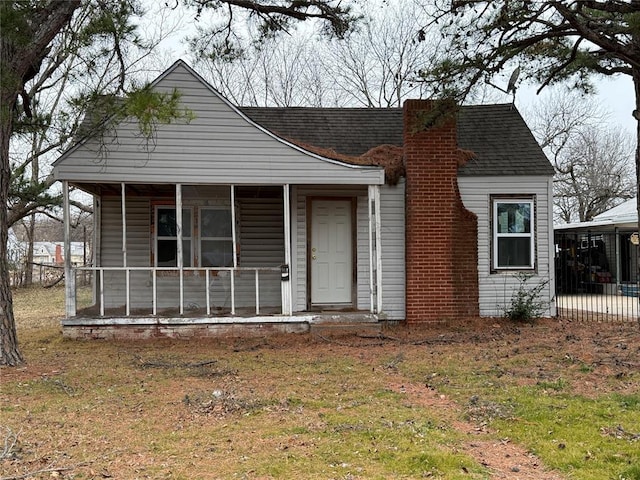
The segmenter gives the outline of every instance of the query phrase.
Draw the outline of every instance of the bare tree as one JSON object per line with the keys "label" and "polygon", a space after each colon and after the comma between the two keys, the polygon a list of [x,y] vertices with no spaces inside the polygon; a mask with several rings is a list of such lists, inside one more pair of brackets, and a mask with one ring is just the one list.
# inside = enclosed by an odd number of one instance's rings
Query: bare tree
{"label": "bare tree", "polygon": [[584,94],[558,86],[543,100],[537,103],[527,116],[531,119],[532,131],[555,167],[554,190],[555,214],[557,220],[563,222],[586,221],[636,194],[633,170],[633,157],[634,145],[632,135],[619,128],[602,126],[607,122],[609,115],[601,106]]}
{"label": "bare tree", "polygon": [[634,198],[636,190],[633,162],[633,155],[635,146],[630,135],[623,130],[593,126],[588,126],[581,129],[569,139],[561,154],[561,159],[554,182],[556,204],[561,220],[566,222],[575,221],[590,221],[595,216],[615,206],[625,199]]}
{"label": "bare tree", "polygon": [[203,37],[198,35],[190,44],[194,62],[207,72],[207,76],[218,90],[238,105],[309,106],[344,106],[383,107],[400,106],[405,98],[422,97],[431,93],[431,87],[420,81],[420,71],[431,68],[437,61],[441,37],[421,29],[427,20],[427,13],[412,0],[401,0],[390,5],[383,2],[367,2],[368,11],[356,28],[340,40],[314,36],[302,31],[290,31],[288,36],[267,39],[258,43],[236,36],[232,45],[213,50],[203,50],[200,43]]}
{"label": "bare tree", "polygon": [[368,107],[399,107],[406,98],[421,98],[432,93],[432,88],[419,80],[419,72],[430,69],[436,62],[442,37],[434,30],[426,30],[422,28],[428,19],[427,13],[411,0],[401,0],[390,5],[378,6],[373,2],[368,16],[344,42],[331,42],[328,54],[323,56],[324,66],[335,88],[343,92],[347,104]]}
{"label": "bare tree", "polygon": [[[123,44],[117,49],[105,49],[86,44],[87,31],[95,28],[92,24],[96,15],[96,6],[86,2],[76,12],[69,27],[63,31],[55,38],[39,72],[25,88],[24,93],[29,100],[30,116],[24,115],[16,123],[11,143],[11,167],[12,173],[8,207],[9,211],[8,222],[10,227],[19,222],[27,231],[28,247],[25,262],[30,265],[33,261],[33,243],[36,239],[36,215],[60,203],[60,195],[50,188],[55,182],[49,163],[80,135],[79,130],[89,101],[95,96],[112,94],[122,86],[123,73],[128,80],[140,77],[143,71],[149,68],[154,50],[173,28],[173,22],[167,23],[161,12],[156,12],[156,30],[144,38],[134,36],[130,45]],[[24,285],[31,285],[31,269],[26,267]],[[91,210],[76,202],[81,209]]]}

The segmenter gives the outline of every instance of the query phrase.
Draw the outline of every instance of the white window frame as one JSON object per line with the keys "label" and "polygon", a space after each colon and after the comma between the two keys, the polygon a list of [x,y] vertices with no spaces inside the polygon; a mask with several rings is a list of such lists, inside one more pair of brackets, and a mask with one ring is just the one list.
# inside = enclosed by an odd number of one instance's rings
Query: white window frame
{"label": "white window frame", "polygon": [[[225,211],[229,212],[230,220],[233,223],[233,215],[231,211],[231,205],[220,205],[216,206],[203,206],[198,208],[198,237],[197,241],[198,245],[198,262],[199,266],[202,266],[203,252],[202,245],[203,241],[229,241],[231,244],[232,256],[233,254],[233,227],[231,224],[231,231],[229,236],[225,237],[213,237],[203,236],[203,227],[202,216],[204,211],[210,210]],[[207,266],[207,268],[220,267],[234,267],[233,258],[230,265],[215,265]]]}
{"label": "white window frame", "polygon": [[[495,271],[503,271],[534,270],[536,267],[536,250],[535,245],[536,233],[535,210],[535,197],[503,197],[497,196],[491,198],[492,204],[492,269]],[[529,227],[529,233],[517,233],[507,232],[499,233],[498,224],[499,226],[498,209],[498,205],[511,204],[521,204],[523,203],[529,204],[530,212]],[[498,265],[498,246],[500,238],[528,238],[530,250],[529,255],[530,260],[529,265]]]}
{"label": "white window frame", "polygon": [[[157,204],[154,209],[154,267],[159,267],[158,262],[158,240],[175,240],[177,245],[178,236],[163,236],[159,235],[159,228],[158,213],[160,209],[172,210],[176,210],[176,204]],[[184,266],[192,266],[194,263],[194,244],[193,240],[194,221],[193,208],[188,206],[183,206],[182,208],[184,216],[184,211],[189,211],[191,228],[190,232],[182,232],[183,245],[187,240],[190,244],[191,257],[189,260],[189,265]]]}

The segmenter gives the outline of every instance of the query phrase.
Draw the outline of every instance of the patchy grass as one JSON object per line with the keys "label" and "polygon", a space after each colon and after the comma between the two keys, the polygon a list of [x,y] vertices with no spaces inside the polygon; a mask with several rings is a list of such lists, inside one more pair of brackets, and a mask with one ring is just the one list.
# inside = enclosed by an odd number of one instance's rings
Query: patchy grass
{"label": "patchy grass", "polygon": [[[464,479],[508,478],[519,472],[519,478],[639,480],[640,450],[640,375],[637,361],[640,345],[637,325],[593,325],[539,322],[528,326],[470,320],[466,326],[448,325],[418,330],[403,328],[387,330],[381,338],[344,337],[334,341],[305,335],[282,335],[277,337],[147,341],[143,342],[68,341],[61,337],[59,321],[63,314],[62,289],[16,291],[14,295],[21,346],[28,363],[24,367],[0,370],[0,478],[36,473],[33,478],[175,478],[316,478],[320,479],[419,478]],[[526,471],[530,451],[538,457]],[[518,448],[522,457],[504,453]]]}

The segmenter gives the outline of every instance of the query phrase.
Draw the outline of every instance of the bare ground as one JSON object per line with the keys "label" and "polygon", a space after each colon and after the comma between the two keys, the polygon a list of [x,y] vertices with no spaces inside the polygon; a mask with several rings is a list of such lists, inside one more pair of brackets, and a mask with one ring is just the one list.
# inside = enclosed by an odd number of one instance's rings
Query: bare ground
{"label": "bare ground", "polygon": [[[411,403],[435,409],[453,427],[463,433],[472,436],[472,440],[458,446],[459,450],[475,458],[491,472],[491,478],[521,480],[535,479],[556,480],[566,478],[556,472],[551,471],[537,458],[521,446],[499,438],[481,421],[463,420],[466,408],[425,382],[409,378],[392,366],[380,367],[385,360],[399,355],[414,356],[430,356],[464,355],[464,361],[500,365],[501,360],[516,356],[527,356],[521,370],[511,364],[507,373],[523,384],[534,384],[541,379],[552,379],[561,374],[567,378],[576,394],[595,396],[613,392],[637,393],[640,387],[636,373],[640,370],[640,331],[638,323],[582,323],[557,320],[541,320],[533,324],[514,324],[504,320],[469,319],[464,322],[435,324],[412,327],[397,326],[385,328],[380,336],[280,335],[258,338],[226,338],[215,340],[215,347],[210,340],[159,341],[156,346],[146,342],[141,348],[147,353],[159,346],[162,350],[176,352],[201,352],[214,349],[223,351],[230,355],[243,352],[282,351],[285,356],[317,358],[326,355],[350,357],[384,373],[389,390],[406,395]],[[0,470],[5,478],[132,478],[136,462],[143,464],[152,460],[141,455],[137,459],[127,454],[101,459],[101,451],[94,451],[95,460],[91,465],[69,462],[69,472],[62,467],[50,471],[45,458],[25,458],[22,463],[8,457],[0,462]],[[74,361],[73,342],[64,342],[64,352],[56,353],[55,339],[33,336],[34,340],[26,340],[24,348],[29,362],[24,367],[0,370],[2,382],[29,382],[35,379],[53,378],[71,369]],[[250,389],[259,396],[260,388],[269,389],[269,383],[255,382]],[[0,406],[10,406],[15,400],[0,394]],[[20,331],[23,338],[37,331],[27,328]],[[40,472],[30,477],[20,477],[25,471]],[[111,419],[115,428],[122,419],[116,415]],[[72,477],[72,473],[84,472],[84,477]],[[98,351],[106,344],[99,342],[94,346]],[[25,430],[36,430],[37,426],[25,426]]]}

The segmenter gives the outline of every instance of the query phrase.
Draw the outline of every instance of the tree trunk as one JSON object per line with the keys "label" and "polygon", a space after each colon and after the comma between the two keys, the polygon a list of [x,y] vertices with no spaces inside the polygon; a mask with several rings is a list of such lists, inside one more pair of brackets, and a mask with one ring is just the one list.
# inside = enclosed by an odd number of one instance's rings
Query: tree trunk
{"label": "tree trunk", "polygon": [[[80,6],[81,0],[58,0],[46,2],[23,2],[30,10],[16,9],[16,2],[8,2],[0,1],[0,13],[3,19],[12,19],[12,24],[3,25],[3,31],[0,37],[0,70],[2,74],[0,85],[0,365],[16,366],[24,361],[18,346],[8,266],[7,251],[9,222],[8,201],[11,172],[9,145],[13,130],[14,109],[18,96],[25,86],[38,72],[44,58],[50,51],[48,47],[57,34],[69,23],[76,9]],[[28,22],[24,15],[29,15]]]}
{"label": "tree trunk", "polygon": [[14,102],[3,96],[0,108],[0,253],[0,365],[16,366],[24,362],[18,347],[17,336],[12,301],[12,296],[7,254],[8,236],[8,197],[11,175],[9,157],[9,145],[12,129],[12,109]]}

